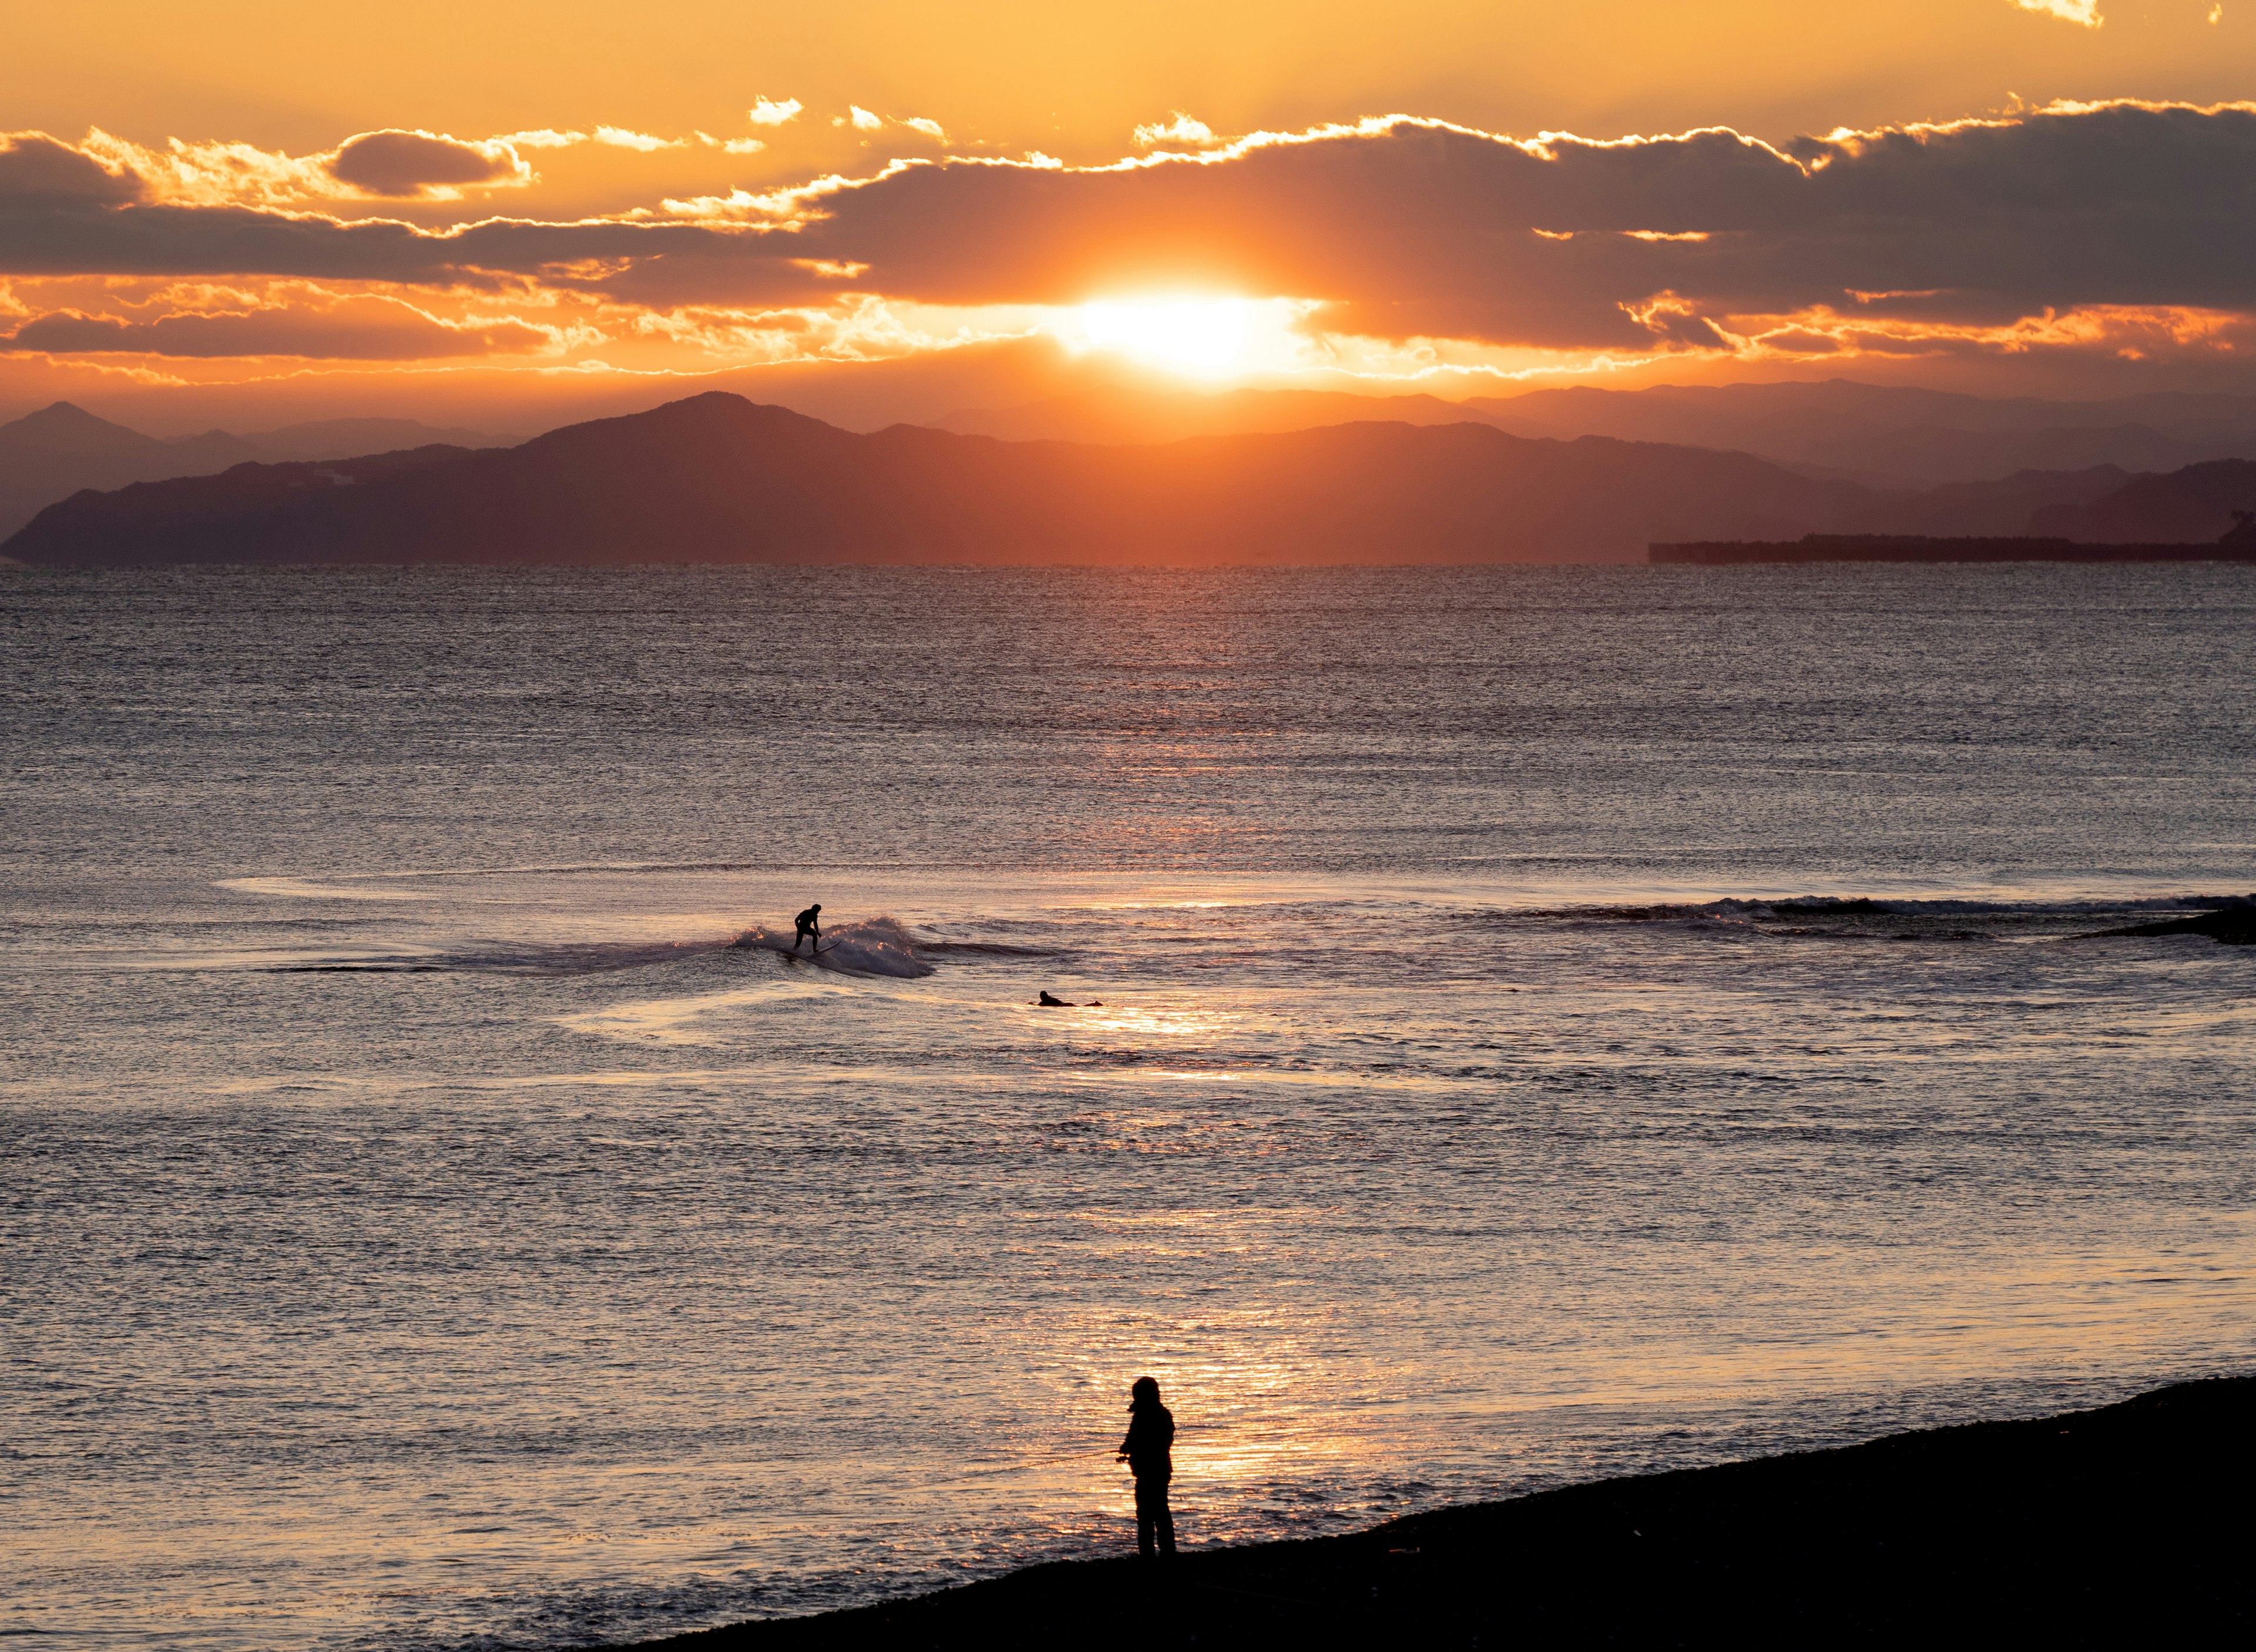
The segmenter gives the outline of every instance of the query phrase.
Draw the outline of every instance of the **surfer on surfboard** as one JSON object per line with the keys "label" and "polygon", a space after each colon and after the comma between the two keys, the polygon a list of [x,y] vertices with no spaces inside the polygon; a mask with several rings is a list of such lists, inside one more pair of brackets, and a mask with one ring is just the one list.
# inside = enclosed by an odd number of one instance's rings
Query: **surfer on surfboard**
{"label": "surfer on surfboard", "polygon": [[821,952],[821,938],[819,914],[821,909],[820,903],[815,903],[797,914],[794,921],[796,925],[793,952],[795,957],[798,953],[800,941],[811,940],[816,953]]}

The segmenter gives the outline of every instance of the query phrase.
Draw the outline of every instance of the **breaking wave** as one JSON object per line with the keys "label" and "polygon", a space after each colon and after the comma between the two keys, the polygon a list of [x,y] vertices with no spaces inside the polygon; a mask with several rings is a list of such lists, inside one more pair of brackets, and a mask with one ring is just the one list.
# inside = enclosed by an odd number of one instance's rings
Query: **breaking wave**
{"label": "breaking wave", "polygon": [[[818,952],[811,954],[802,946],[794,954],[804,963],[850,973],[911,979],[933,974],[933,965],[919,957],[909,930],[896,919],[885,916],[840,925],[826,932]],[[794,935],[757,926],[739,935],[731,944],[738,948],[763,950],[793,956]]]}
{"label": "breaking wave", "polygon": [[1579,924],[1666,923],[1737,934],[1844,939],[1970,940],[2083,936],[2118,933],[2140,921],[2203,914],[2243,914],[2256,907],[2256,895],[2188,894],[2141,898],[2016,901],[1949,898],[1935,899],[1810,896],[1563,908],[1512,914],[1519,921],[1537,920]]}

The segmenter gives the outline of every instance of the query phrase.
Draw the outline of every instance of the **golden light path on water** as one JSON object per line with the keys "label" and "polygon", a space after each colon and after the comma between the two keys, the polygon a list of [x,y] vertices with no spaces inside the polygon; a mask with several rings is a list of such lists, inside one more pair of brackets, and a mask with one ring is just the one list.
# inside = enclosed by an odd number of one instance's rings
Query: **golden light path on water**
{"label": "golden light path on water", "polygon": [[[1113,1459],[1130,1380],[1154,1373],[1182,1424],[1176,1499],[1193,1545],[1341,1528],[1414,1507],[2084,1402],[2246,1361],[2256,1285],[2246,1152],[2256,1058],[2250,953],[2195,935],[2092,937],[2256,882],[2245,575],[2185,569],[1660,577],[1665,570],[1077,577],[397,575],[20,583],[10,703],[50,757],[7,801],[19,831],[0,891],[0,990],[15,1020],[54,1032],[0,1073],[12,1228],[0,1424],[41,1448],[18,1463],[0,1587],[16,1624],[211,1651],[582,1645],[872,1598],[1124,1543],[1129,1486]],[[790,913],[823,902],[824,959],[789,959]],[[773,643],[786,611],[832,649],[820,674]],[[136,698],[96,686],[127,660]]]}

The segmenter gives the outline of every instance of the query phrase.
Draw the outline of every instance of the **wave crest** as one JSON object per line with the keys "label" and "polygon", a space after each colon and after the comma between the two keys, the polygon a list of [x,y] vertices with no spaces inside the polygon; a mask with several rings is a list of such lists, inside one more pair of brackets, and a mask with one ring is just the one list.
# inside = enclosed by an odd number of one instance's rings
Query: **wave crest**
{"label": "wave crest", "polygon": [[[842,924],[826,931],[819,952],[812,956],[802,947],[794,954],[803,960],[845,972],[913,979],[932,974],[934,967],[918,956],[907,927],[888,915]],[[758,925],[737,936],[732,944],[738,948],[768,950],[793,956],[796,933],[774,931]]]}

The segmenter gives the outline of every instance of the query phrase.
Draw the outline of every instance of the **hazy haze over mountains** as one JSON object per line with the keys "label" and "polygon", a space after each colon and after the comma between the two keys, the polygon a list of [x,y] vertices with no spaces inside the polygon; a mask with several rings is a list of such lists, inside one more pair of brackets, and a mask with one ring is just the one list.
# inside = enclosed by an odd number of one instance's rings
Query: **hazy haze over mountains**
{"label": "hazy haze over mountains", "polygon": [[443,441],[466,446],[487,445],[494,439],[467,429],[438,429],[409,419],[349,418],[311,421],[243,435],[218,429],[166,441],[100,418],[68,402],[59,402],[0,427],[0,535],[14,533],[45,506],[83,489],[111,490],[136,483],[213,474],[245,462],[282,460],[321,461]]}
{"label": "hazy haze over mountains", "polygon": [[2063,500],[2034,512],[2030,533],[2099,543],[2196,541],[2215,538],[2231,526],[2233,512],[2256,510],[2256,462],[2229,460],[2189,467],[2171,474],[2133,477],[2122,487],[2080,504]]}
{"label": "hazy haze over mountains", "polygon": [[2256,463],[2195,468],[2196,489],[2104,466],[1907,491],[1810,477],[1742,453],[1600,436],[1526,438],[1474,421],[1426,425],[1375,421],[1131,445],[1005,441],[905,425],[860,435],[788,411],[715,392],[626,417],[567,427],[511,449],[431,446],[342,461],[259,465],[77,496],[46,510],[4,549],[34,564],[114,565],[159,562],[779,562],[1267,564],[1639,561],[1652,540],[1794,538],[1809,532],[2020,534],[2063,512],[2092,513],[2115,540],[2213,540],[2256,494]]}
{"label": "hazy haze over mountains", "polygon": [[1589,434],[1746,452],[1779,463],[1888,488],[1993,480],[2027,470],[2077,471],[2110,464],[2127,472],[2167,470],[2223,457],[2256,457],[2256,397],[2161,393],[2088,402],[2006,399],[1837,379],[1818,383],[1655,387],[1632,392],[1576,387],[1452,402],[1424,394],[1373,399],[1336,392],[1241,390],[1211,392],[1108,386],[1015,406],[957,410],[934,422],[944,429],[1013,439],[1118,442],[1172,441],[1192,435],[1276,431],[1377,418],[1424,424],[1473,420],[1524,436],[1569,439]]}
{"label": "hazy haze over mountains", "polygon": [[2087,402],[1990,399],[1953,392],[1836,379],[1821,383],[1660,387],[1629,392],[1579,388],[1535,392],[1521,397],[1477,399],[1470,405],[1522,434],[1593,434],[1745,450],[1780,462],[1860,473],[1880,483],[1921,484],[1994,479],[2024,469],[2073,470],[2111,463],[2126,470],[2167,469],[2221,457],[2256,456],[2256,397],[2160,393]]}
{"label": "hazy haze over mountains", "polygon": [[1367,396],[1333,391],[1250,389],[1209,392],[1140,385],[1122,385],[1076,392],[1015,406],[956,410],[930,422],[936,428],[1011,441],[1054,441],[1118,444],[1162,442],[1203,435],[1275,434],[1334,424],[1381,420],[1423,425],[1473,422],[1502,426],[1500,420],[1473,405],[1428,395]]}
{"label": "hazy haze over mountains", "polygon": [[1806,477],[1745,455],[1592,437],[1568,442],[1520,438],[1472,422],[1427,427],[1378,422],[1127,447],[999,441],[904,425],[866,435],[714,392],[633,416],[569,427],[506,451],[435,448],[324,465],[257,466],[78,498],[53,507],[4,547],[9,554],[39,563],[413,561],[604,563],[649,561],[1299,563],[1641,560],[1653,539],[1787,535],[1829,525],[1875,501],[1867,489]]}
{"label": "hazy haze over mountains", "polygon": [[[1855,533],[2020,533],[2036,509],[2087,505],[2135,475],[2256,455],[2256,397],[2167,393],[2090,402],[1992,399],[1844,381],[1617,390],[1569,389],[1452,401],[1431,395],[1370,396],[1326,390],[1193,390],[1152,375],[1096,370],[1071,392],[1015,405],[955,411],[929,420],[937,428],[1017,441],[1138,444],[1304,430],[1350,423],[1481,424],[1521,437],[1571,441],[1584,435],[1746,454],[1814,478],[1864,484],[1846,519],[1807,525]],[[245,461],[329,461],[441,443],[478,448],[507,439],[400,418],[327,419],[238,434],[222,429],[161,441],[60,402],[0,427],[0,537],[78,490],[213,474]],[[777,380],[785,403],[853,429],[868,430],[836,374]],[[1763,505],[1750,515],[1788,526],[1808,513]]]}

